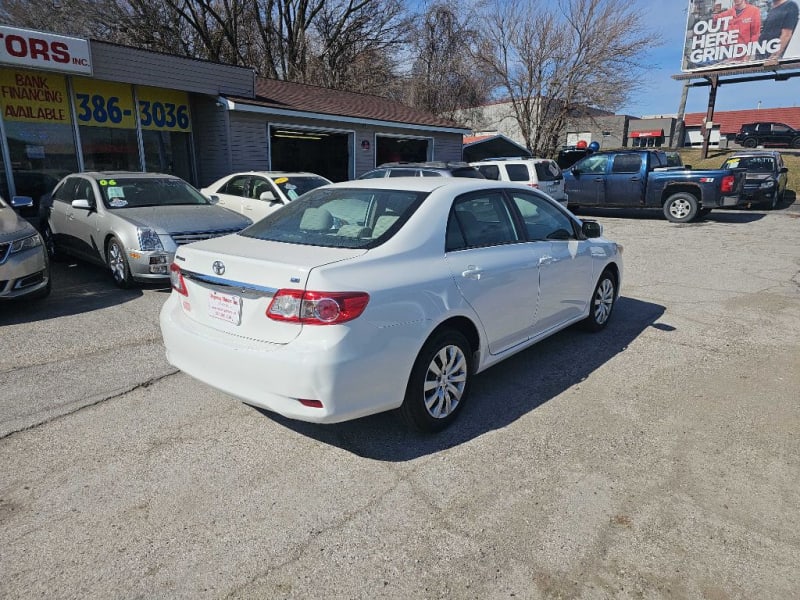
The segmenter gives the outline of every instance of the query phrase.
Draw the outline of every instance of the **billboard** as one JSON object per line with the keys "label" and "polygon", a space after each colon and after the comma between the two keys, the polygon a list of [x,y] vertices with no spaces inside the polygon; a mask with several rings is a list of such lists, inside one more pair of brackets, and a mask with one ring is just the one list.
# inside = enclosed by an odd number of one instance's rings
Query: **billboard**
{"label": "billboard", "polygon": [[796,35],[800,13],[797,0],[690,0],[689,3],[682,71],[687,73],[701,71],[758,66],[768,67],[787,61],[800,60],[800,32]]}

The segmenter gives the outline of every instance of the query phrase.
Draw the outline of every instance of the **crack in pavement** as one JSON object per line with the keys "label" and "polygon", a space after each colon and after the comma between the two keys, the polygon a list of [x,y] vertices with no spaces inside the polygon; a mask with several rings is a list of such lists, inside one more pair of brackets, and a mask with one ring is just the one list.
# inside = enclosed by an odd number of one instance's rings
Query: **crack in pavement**
{"label": "crack in pavement", "polygon": [[177,368],[169,372],[136,384],[107,397],[102,397],[90,403],[81,405],[69,411],[55,415],[37,423],[36,423],[0,434],[0,441],[18,433],[25,432],[56,421],[63,418],[77,413],[83,410],[120,397],[140,389],[145,389],[158,382],[181,372]]}

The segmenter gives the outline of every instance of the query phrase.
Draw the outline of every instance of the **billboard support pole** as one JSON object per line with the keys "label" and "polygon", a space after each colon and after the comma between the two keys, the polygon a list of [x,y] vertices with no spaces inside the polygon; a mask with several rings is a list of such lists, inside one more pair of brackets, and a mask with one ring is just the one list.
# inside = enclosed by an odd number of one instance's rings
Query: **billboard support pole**
{"label": "billboard support pole", "polygon": [[672,148],[680,148],[684,146],[685,130],[685,112],[688,95],[690,81],[688,80],[684,82],[680,104],[678,111],[676,126],[671,145]]}
{"label": "billboard support pole", "polygon": [[701,159],[706,159],[708,156],[708,151],[713,122],[714,110],[719,79],[718,75],[715,74],[708,77],[710,87],[707,111],[704,125],[703,138],[703,142],[701,154]]}

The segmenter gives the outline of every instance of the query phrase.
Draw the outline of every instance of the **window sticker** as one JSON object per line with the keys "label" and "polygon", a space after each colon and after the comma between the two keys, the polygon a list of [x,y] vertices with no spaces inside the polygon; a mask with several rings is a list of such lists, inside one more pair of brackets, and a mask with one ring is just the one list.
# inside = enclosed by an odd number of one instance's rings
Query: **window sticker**
{"label": "window sticker", "polygon": [[286,190],[296,190],[297,188],[297,186],[293,184],[290,183],[284,186],[285,191]]}
{"label": "window sticker", "polygon": [[296,189],[288,189],[288,185],[287,188],[286,194],[290,200],[294,200],[298,198],[299,196],[295,190]]}
{"label": "window sticker", "polygon": [[116,181],[112,179],[108,180],[103,179],[98,181],[99,186],[116,186]]}
{"label": "window sticker", "polygon": [[128,203],[126,199],[117,197],[109,201],[109,206],[115,208],[127,207]]}
{"label": "window sticker", "polygon": [[728,161],[728,166],[727,168],[733,169],[738,168],[740,163],[739,159],[732,159]]}
{"label": "window sticker", "polygon": [[276,184],[282,184],[287,182],[290,180],[286,177],[280,177],[282,178],[275,179],[274,182]]}
{"label": "window sticker", "polygon": [[120,198],[124,198],[125,195],[122,187],[109,187],[106,191],[107,195],[109,199]]}

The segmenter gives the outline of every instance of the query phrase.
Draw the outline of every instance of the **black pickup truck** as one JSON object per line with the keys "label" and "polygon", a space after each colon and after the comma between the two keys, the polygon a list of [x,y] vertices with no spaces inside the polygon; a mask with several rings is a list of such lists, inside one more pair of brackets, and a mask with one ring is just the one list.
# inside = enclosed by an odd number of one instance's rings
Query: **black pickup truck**
{"label": "black pickup truck", "polygon": [[571,209],[576,207],[661,208],[668,221],[684,224],[709,213],[713,208],[734,207],[743,204],[742,192],[745,174],[743,169],[694,170],[686,166],[668,166],[669,161],[666,153],[658,150],[622,150],[596,152],[585,157],[564,173],[568,204]]}

